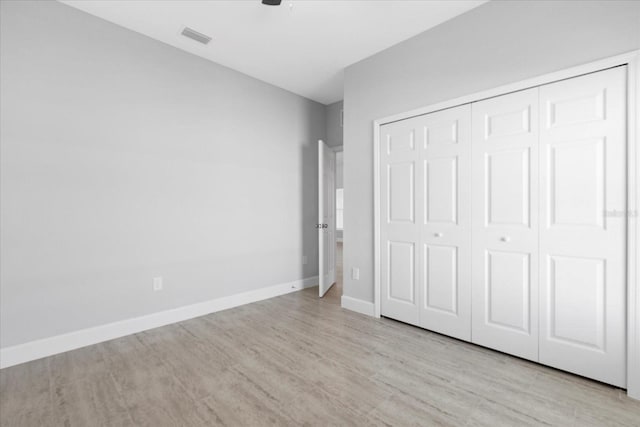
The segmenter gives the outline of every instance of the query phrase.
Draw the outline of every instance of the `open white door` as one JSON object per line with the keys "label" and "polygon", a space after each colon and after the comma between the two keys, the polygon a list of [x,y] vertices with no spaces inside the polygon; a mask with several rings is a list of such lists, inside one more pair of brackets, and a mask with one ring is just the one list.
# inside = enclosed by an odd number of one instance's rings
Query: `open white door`
{"label": "open white door", "polygon": [[319,173],[319,186],[318,190],[319,200],[318,230],[319,234],[319,296],[322,297],[330,288],[335,282],[336,277],[335,264],[335,200],[335,153],[320,139],[318,155],[319,163],[318,169]]}

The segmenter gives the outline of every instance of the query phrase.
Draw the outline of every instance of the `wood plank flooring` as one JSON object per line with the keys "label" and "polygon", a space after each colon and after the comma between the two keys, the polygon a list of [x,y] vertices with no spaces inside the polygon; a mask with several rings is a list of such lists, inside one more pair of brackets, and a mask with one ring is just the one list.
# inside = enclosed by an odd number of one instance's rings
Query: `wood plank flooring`
{"label": "wood plank flooring", "polygon": [[625,391],[386,319],[373,319],[339,307],[340,283],[321,301],[313,288],[20,365],[0,371],[0,426],[153,426],[364,425],[539,426],[640,426],[640,402],[626,398]]}

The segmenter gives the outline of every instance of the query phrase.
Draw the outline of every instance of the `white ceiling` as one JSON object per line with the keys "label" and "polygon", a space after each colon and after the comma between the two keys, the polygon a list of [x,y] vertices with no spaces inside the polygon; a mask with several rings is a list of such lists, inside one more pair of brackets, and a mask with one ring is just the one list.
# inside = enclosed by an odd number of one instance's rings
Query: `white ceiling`
{"label": "white ceiling", "polygon": [[[281,6],[265,6],[258,0],[213,1],[87,0],[61,0],[63,3],[191,53],[210,60],[326,105],[341,100],[343,96],[343,71],[345,67],[424,31],[482,4],[485,0],[405,1],[359,0],[283,0]],[[214,38],[208,45],[202,45],[179,34],[184,25]]]}

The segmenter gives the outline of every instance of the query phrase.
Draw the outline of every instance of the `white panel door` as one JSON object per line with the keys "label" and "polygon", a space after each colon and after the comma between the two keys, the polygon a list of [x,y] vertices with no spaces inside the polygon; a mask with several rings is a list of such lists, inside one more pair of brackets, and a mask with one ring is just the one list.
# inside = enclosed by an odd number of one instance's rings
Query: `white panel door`
{"label": "white panel door", "polygon": [[541,189],[540,278],[540,359],[542,363],[622,387],[626,384],[625,333],[626,318],[625,257],[625,163],[626,67],[620,67],[540,87],[541,118],[540,143]]}
{"label": "white panel door", "polygon": [[418,149],[420,130],[420,120],[413,118],[381,126],[380,133],[380,211],[381,293],[381,315],[416,325],[418,324],[418,279],[421,273],[421,265],[419,261],[420,241],[420,228],[418,222],[422,215],[422,183],[416,178],[421,175]]}
{"label": "white panel door", "polygon": [[319,229],[319,296],[322,298],[335,282],[336,277],[335,264],[335,251],[336,247],[335,236],[335,154],[321,139],[319,142],[319,164],[318,168],[319,172],[319,222],[317,225]]}
{"label": "white panel door", "polygon": [[420,259],[422,272],[419,278],[419,291],[420,301],[419,326],[464,340],[471,341],[471,105],[461,106],[429,114],[416,119],[420,125],[420,137],[416,142],[419,153],[422,188],[423,214],[418,219],[421,225]]}
{"label": "white panel door", "polygon": [[534,88],[478,102],[472,104],[472,174],[473,178],[472,287],[473,311],[472,342],[532,360],[538,360],[538,89]]}

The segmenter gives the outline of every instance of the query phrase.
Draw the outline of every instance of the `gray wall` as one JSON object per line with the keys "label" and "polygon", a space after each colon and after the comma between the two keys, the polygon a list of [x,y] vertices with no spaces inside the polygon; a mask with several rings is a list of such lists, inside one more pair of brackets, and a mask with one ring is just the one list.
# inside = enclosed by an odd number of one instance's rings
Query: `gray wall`
{"label": "gray wall", "polygon": [[640,48],[640,1],[555,1],[551,2],[495,1],[483,5],[437,27],[349,67],[345,71],[344,107],[345,111],[345,190],[349,192],[345,200],[345,230],[344,271],[349,272],[352,267],[360,267],[360,281],[354,281],[345,273],[344,295],[373,302],[373,147],[372,121],[379,118],[525,79]]}
{"label": "gray wall", "polygon": [[[317,275],[316,262],[302,265],[303,253],[312,261],[317,257],[317,232],[313,227],[317,214],[317,140],[325,137],[325,110],[324,106],[178,50],[56,2],[1,2],[0,64],[1,218],[0,334],[2,347],[263,287]],[[164,276],[164,291],[152,293],[153,276]]]}
{"label": "gray wall", "polygon": [[[327,145],[334,147],[343,145],[343,134],[342,117],[343,101],[339,101],[325,106],[326,140]],[[343,156],[341,152],[337,152],[336,155],[336,188],[343,188]],[[343,230],[336,230],[336,236],[339,240],[343,238]]]}
{"label": "gray wall", "polygon": [[343,102],[341,101],[325,106],[326,118],[326,143],[330,146],[339,146],[343,144],[343,128],[341,124],[341,118],[343,106]]}

